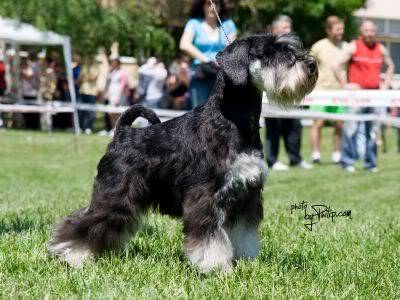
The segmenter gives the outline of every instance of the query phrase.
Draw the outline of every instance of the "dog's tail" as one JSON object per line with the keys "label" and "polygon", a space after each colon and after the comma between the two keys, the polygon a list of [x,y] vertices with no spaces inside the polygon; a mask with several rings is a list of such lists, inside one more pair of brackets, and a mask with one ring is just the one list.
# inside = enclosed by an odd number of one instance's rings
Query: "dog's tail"
{"label": "dog's tail", "polygon": [[139,104],[134,104],[136,105],[133,105],[124,112],[120,117],[118,121],[117,128],[118,128],[126,126],[131,126],[134,120],[138,118],[138,117],[142,117],[148,120],[152,125],[156,124],[161,123],[160,119],[157,116],[154,111],[143,106]]}

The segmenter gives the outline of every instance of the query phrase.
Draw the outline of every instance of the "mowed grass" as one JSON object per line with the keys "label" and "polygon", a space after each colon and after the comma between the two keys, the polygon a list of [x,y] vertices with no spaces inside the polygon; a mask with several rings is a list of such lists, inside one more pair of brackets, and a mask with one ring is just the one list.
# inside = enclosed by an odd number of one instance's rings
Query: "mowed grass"
{"label": "mowed grass", "polygon": [[[106,148],[108,138],[93,136],[82,136],[77,139],[78,151],[74,148],[74,136],[66,133],[45,133],[22,131],[0,131],[0,298],[134,298],[153,299],[160,298],[227,299],[332,297],[337,298],[400,298],[400,154],[395,152],[395,134],[389,132],[389,152],[379,156],[380,173],[371,174],[361,170],[354,174],[347,173],[329,163],[331,129],[324,129],[324,151],[326,163],[309,171],[297,169],[281,173],[271,172],[264,190],[264,219],[261,226],[261,253],[256,261],[239,261],[232,274],[225,276],[217,272],[204,276],[192,268],[183,255],[181,225],[180,221],[153,213],[146,218],[142,229],[132,241],[124,255],[104,257],[77,270],[47,255],[46,246],[53,224],[61,218],[88,203],[96,165]],[[336,211],[352,210],[352,219],[338,218],[333,222],[324,219],[310,231],[305,228],[304,212],[290,213],[290,205],[301,202],[312,204],[326,204]],[[303,141],[303,155],[309,157],[309,132],[305,129]],[[280,155],[283,160],[286,156],[283,150]]]}

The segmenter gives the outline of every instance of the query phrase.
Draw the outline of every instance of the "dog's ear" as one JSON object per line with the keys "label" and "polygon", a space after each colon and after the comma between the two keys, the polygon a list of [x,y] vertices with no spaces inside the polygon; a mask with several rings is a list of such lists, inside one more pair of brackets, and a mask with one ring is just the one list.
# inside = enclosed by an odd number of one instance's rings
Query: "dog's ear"
{"label": "dog's ear", "polygon": [[218,53],[216,59],[221,68],[233,83],[235,85],[244,85],[247,83],[249,63],[249,46],[248,41],[244,40],[235,40],[232,44],[228,45],[224,50]]}

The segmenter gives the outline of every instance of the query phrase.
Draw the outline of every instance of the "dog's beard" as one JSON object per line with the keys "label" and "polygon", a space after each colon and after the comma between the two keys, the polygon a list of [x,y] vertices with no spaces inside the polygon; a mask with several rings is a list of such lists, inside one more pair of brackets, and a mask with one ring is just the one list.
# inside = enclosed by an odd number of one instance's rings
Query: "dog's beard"
{"label": "dog's beard", "polygon": [[313,90],[316,82],[316,75],[308,75],[304,67],[302,62],[296,62],[293,66],[289,67],[282,65],[275,67],[269,67],[263,68],[260,61],[255,61],[250,67],[250,72],[255,83],[261,89],[266,92],[269,102],[281,107],[286,108],[300,104],[305,96]]}

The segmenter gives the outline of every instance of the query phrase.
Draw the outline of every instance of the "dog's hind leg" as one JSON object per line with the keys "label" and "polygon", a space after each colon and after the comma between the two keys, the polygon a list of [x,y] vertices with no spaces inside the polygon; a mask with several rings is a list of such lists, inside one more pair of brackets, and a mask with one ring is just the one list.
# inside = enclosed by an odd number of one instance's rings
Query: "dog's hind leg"
{"label": "dog's hind leg", "polygon": [[217,203],[211,198],[201,197],[193,202],[193,198],[187,202],[184,208],[184,214],[185,252],[191,262],[202,272],[206,273],[214,269],[221,269],[225,272],[230,272],[232,268],[232,260],[233,254],[231,242],[223,225],[225,220],[226,214],[224,209],[217,206]]}
{"label": "dog's hind leg", "polygon": [[229,231],[229,236],[231,240],[235,259],[245,258],[254,259],[258,256],[259,250],[259,241],[258,228],[263,216],[262,198],[260,189],[254,191],[247,197],[248,201],[244,201],[244,207],[243,207],[231,226]]}
{"label": "dog's hind leg", "polygon": [[57,225],[54,231],[54,237],[50,242],[48,248],[51,254],[59,256],[71,265],[77,267],[83,266],[84,261],[92,257],[96,257],[106,251],[121,250],[138,229],[143,209],[138,200],[139,195],[134,191],[130,190],[123,193],[109,193],[99,192],[99,186],[95,187],[91,204],[88,208],[82,209],[65,219]]}

